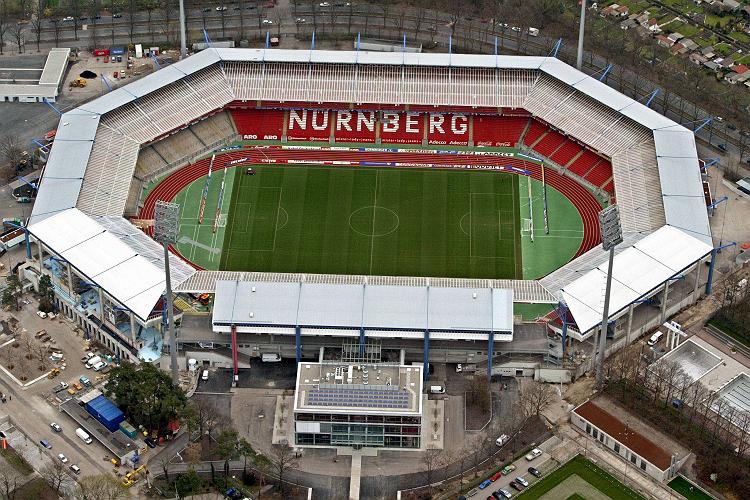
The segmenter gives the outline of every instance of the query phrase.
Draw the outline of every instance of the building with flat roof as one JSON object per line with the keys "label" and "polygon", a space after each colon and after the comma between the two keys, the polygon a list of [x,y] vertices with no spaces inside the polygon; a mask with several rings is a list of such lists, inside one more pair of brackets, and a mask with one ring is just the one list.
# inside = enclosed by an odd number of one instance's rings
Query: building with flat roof
{"label": "building with flat roof", "polygon": [[29,102],[55,102],[60,92],[60,87],[67,67],[70,54],[70,48],[52,48],[48,55],[40,76],[36,83],[30,83],[26,80],[22,84],[12,83],[0,83],[0,102],[8,101]]}
{"label": "building with flat roof", "polygon": [[422,398],[422,365],[411,366],[386,364],[303,363],[299,363],[295,390],[294,417],[295,445],[300,446],[334,446],[420,449],[421,444]]}
{"label": "building with flat roof", "polygon": [[415,286],[338,284],[294,282],[217,281],[212,321],[213,332],[232,334],[234,344],[237,335],[264,334],[295,336],[297,362],[302,358],[303,338],[317,336],[359,339],[360,349],[364,350],[366,339],[395,340],[400,343],[406,340],[422,341],[424,352],[423,364],[428,364],[431,341],[457,341],[480,342],[482,350],[486,347],[491,361],[495,342],[509,342],[513,340],[513,291],[506,289]]}
{"label": "building with flat roof", "polygon": [[666,481],[674,477],[681,466],[690,454],[679,456],[666,450],[626,423],[589,400],[575,408],[571,413],[571,423],[632,464],[646,474],[659,481]]}

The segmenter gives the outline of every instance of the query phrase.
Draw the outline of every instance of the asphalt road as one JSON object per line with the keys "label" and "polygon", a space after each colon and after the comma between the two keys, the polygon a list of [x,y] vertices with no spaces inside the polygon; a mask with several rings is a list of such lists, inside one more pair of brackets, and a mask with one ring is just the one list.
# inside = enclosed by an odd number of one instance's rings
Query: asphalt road
{"label": "asphalt road", "polygon": [[[421,43],[429,45],[431,40],[437,41],[436,50],[447,51],[447,38],[452,34],[456,51],[466,50],[492,52],[495,35],[499,38],[500,53],[549,54],[556,41],[542,35],[535,38],[509,28],[496,28],[496,33],[490,32],[491,26],[478,20],[461,19],[454,28],[450,24],[450,16],[436,11],[425,11],[423,16],[414,9],[405,9],[403,16],[391,9],[384,20],[383,9],[362,2],[348,8],[344,2],[331,2],[333,6],[311,8],[310,3],[296,7],[285,0],[281,0],[276,8],[249,8],[258,5],[248,1],[241,12],[236,3],[226,3],[227,11],[216,11],[214,7],[189,10],[187,14],[189,39],[202,41],[204,28],[213,40],[225,37],[264,39],[267,31],[282,38],[281,47],[305,48],[309,43],[297,39],[308,40],[314,29],[321,39],[329,32],[346,33],[354,40],[355,33],[362,32],[364,36],[398,40],[406,31],[411,43],[418,30]],[[79,25],[76,39],[73,22],[60,22],[58,35],[62,45],[88,47],[141,42],[147,45],[155,40],[163,40],[165,36],[165,16],[161,8],[152,12],[150,26],[146,12],[135,13],[132,19],[126,14],[116,19],[104,14],[95,26],[88,24],[85,31]],[[662,90],[650,106],[656,110],[689,128],[696,129],[710,114],[690,103],[683,102],[679,96]],[[696,135],[712,148],[711,155],[730,154],[739,156],[739,133],[727,127],[727,123],[716,121],[704,126]],[[614,66],[605,81],[627,95],[645,101],[657,86],[644,79],[643,75]],[[599,75],[610,61],[586,52],[584,65],[587,73]],[[47,21],[42,26],[41,39],[45,48],[55,43],[55,26]],[[575,60],[575,47],[564,44],[558,56],[570,62]],[[35,35],[30,24],[25,36],[28,49],[35,47]],[[174,11],[168,14],[174,25],[170,37],[177,37],[176,21],[178,13]],[[726,147],[726,152],[717,147],[721,144]],[[304,19],[304,23],[295,23],[296,19]]]}

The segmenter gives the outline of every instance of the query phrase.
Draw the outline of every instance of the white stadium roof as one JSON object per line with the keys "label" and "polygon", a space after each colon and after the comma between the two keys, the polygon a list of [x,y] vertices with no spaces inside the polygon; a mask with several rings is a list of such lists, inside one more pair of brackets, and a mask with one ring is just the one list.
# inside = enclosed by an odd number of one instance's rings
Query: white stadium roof
{"label": "white stadium roof", "polygon": [[351,284],[344,285],[311,283],[232,281],[217,281],[212,322],[214,327],[239,326],[267,326],[327,329],[368,330],[392,330],[418,332],[431,331],[451,334],[447,338],[459,338],[466,334],[494,332],[498,334],[497,341],[508,341],[513,337],[513,290],[486,288],[444,288],[440,287]]}
{"label": "white stadium roof", "polygon": [[[96,218],[110,227],[122,216],[140,144],[150,142],[233,101],[296,101],[401,104],[506,108],[520,107],[612,158],[616,198],[621,208],[623,228],[630,242],[650,233],[667,234],[694,250],[682,257],[704,256],[712,244],[693,133],[649,108],[555,58],[511,56],[264,49],[218,49],[212,47],[63,114],[29,223],[31,232],[56,254],[64,256],[70,246],[65,228],[54,230],[47,221]],[[597,311],[599,297],[577,287],[577,282],[587,276],[592,284],[600,271],[597,267],[581,277],[573,273],[553,273],[557,278],[539,282],[510,282],[517,300],[555,302],[561,289],[583,331]],[[114,266],[107,276],[123,282],[122,289],[108,281],[108,290],[140,316],[165,291],[155,284],[164,282],[162,257],[152,254],[138,259],[150,265],[142,270],[155,273],[141,278],[154,283],[154,289],[136,301],[127,285],[133,279],[124,266]],[[683,261],[656,260],[654,272],[648,273],[636,263],[634,283],[622,272],[623,289],[617,291],[621,306],[651,285],[651,280],[641,281],[643,276],[669,277],[680,271]],[[173,265],[174,279],[185,290],[213,289],[216,280],[226,276],[251,278],[255,273],[199,272]],[[102,240],[116,253],[124,241],[113,236]],[[584,262],[598,261],[601,250],[596,248],[580,258]],[[373,280],[377,277],[336,278],[342,284]],[[497,287],[494,280],[475,280],[485,288]],[[99,245],[98,254],[110,253],[108,247]],[[627,258],[628,248],[617,257],[623,263]],[[642,251],[642,242],[636,242],[633,251]],[[573,261],[577,273],[587,271]],[[89,276],[97,284],[105,278]]]}

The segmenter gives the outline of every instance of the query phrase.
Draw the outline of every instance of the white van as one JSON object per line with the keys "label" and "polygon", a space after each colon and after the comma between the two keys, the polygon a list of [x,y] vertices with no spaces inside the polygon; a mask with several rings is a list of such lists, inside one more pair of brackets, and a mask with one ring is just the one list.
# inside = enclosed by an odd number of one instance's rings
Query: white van
{"label": "white van", "polygon": [[107,363],[103,361],[100,361],[93,366],[94,371],[98,372],[99,371],[108,365],[107,364]]}
{"label": "white van", "polygon": [[664,334],[663,332],[659,331],[655,333],[654,333],[647,342],[648,346],[652,346],[656,345]]}
{"label": "white van", "polygon": [[528,34],[535,37],[539,35],[539,30],[538,28],[530,27],[528,29]]}
{"label": "white van", "polygon": [[88,433],[81,428],[77,428],[76,430],[76,434],[83,442],[87,444],[91,444],[92,443],[92,439]]}
{"label": "white van", "polygon": [[430,393],[435,394],[441,394],[445,393],[445,389],[443,386],[437,385],[435,386],[430,386]]}
{"label": "white van", "polygon": [[208,369],[204,369],[202,372],[201,376],[201,380],[206,381],[207,381],[209,377],[209,373]]}
{"label": "white van", "polygon": [[502,435],[496,439],[496,445],[500,447],[501,447],[509,441],[509,436],[505,434]]}
{"label": "white van", "polygon": [[276,353],[263,353],[261,357],[261,361],[264,362],[280,362],[282,358],[281,358],[280,354]]}

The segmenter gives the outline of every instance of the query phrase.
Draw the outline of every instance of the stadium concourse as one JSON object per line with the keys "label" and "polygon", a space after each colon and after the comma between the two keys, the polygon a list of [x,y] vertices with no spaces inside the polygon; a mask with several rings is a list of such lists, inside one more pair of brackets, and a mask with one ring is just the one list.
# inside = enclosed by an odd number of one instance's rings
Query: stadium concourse
{"label": "stadium concourse", "polygon": [[[573,355],[592,336],[601,319],[606,253],[599,247],[596,214],[602,204],[618,203],[625,238],[615,258],[610,321],[614,342],[628,341],[701,296],[703,284],[710,288],[711,272],[701,270],[714,252],[706,205],[709,201],[691,131],[552,57],[534,57],[209,48],[62,115],[29,224],[30,238],[35,244],[23,273],[35,285],[41,274],[51,274],[61,308],[90,331],[131,349],[144,329],[160,334],[160,322],[154,321],[165,287],[164,263],[158,246],[148,235],[156,199],[174,200],[183,187],[222,169],[221,191],[200,209],[210,221],[226,230],[234,192],[249,180],[231,183],[226,167],[257,168],[258,183],[290,171],[289,178],[321,165],[335,172],[423,170],[430,183],[447,172],[486,182],[487,171],[529,190],[529,211],[535,198],[545,200],[546,187],[572,206],[580,227],[570,226],[573,259],[538,279],[519,279],[518,272],[483,275],[455,272],[425,272],[423,276],[377,275],[355,270],[353,274],[288,273],[197,269],[174,254],[170,258],[174,290],[182,294],[215,294],[218,282],[266,284],[296,283],[298,290],[317,283],[330,286],[330,297],[345,296],[361,288],[401,287],[398,297],[424,290],[459,294],[466,305],[485,296],[511,297],[518,311],[543,306],[544,333],[527,345],[520,334],[527,325],[514,325],[512,338],[487,323],[453,332],[421,331],[422,340],[398,337],[398,325],[388,323],[389,336],[377,332],[380,325],[347,318],[340,323],[358,333],[359,350],[385,336],[389,347],[408,344],[407,360],[474,360],[492,357],[494,352],[533,354],[548,362],[562,363],[560,345]],[[307,345],[342,346],[352,339],[331,323],[285,325],[307,334],[279,341],[273,327],[237,338],[237,327],[262,328],[261,319],[246,310],[242,325],[230,326],[231,335],[208,328],[180,336],[183,344],[204,339],[232,348],[235,368],[239,351],[253,357],[265,351],[298,357],[317,356]],[[496,195],[486,212],[498,211],[498,223],[483,220],[485,233],[507,242],[505,224],[525,235],[532,231],[541,237],[560,209],[543,202],[540,209],[518,221]],[[485,300],[481,317],[492,319],[501,307]],[[282,213],[277,200],[276,223],[266,233],[273,237]],[[431,332],[449,336],[429,346]],[[372,203],[374,243],[376,203]],[[291,288],[268,285],[277,293]],[[422,241],[422,252],[429,249],[430,241]],[[217,294],[216,301],[235,300]]]}

